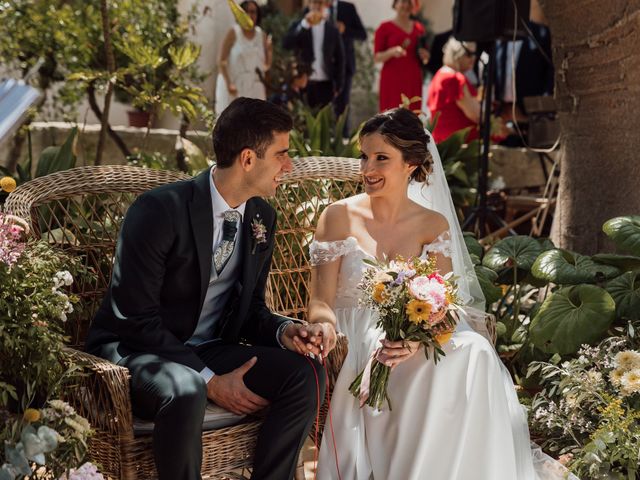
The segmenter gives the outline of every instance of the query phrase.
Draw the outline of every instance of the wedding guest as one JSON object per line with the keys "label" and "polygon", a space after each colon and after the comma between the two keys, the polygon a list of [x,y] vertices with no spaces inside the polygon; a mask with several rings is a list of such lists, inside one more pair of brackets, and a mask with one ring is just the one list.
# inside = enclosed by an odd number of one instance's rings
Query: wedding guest
{"label": "wedding guest", "polygon": [[325,0],[309,0],[307,13],[299,20],[293,22],[282,40],[284,48],[295,51],[297,57],[301,62],[311,64],[312,70],[306,90],[307,102],[311,108],[322,107],[333,102],[344,86],[345,68],[345,59],[344,48],[339,30],[329,19],[329,13],[325,5]]}
{"label": "wedding guest", "polygon": [[468,135],[467,140],[478,138],[478,126],[480,119],[480,102],[477,98],[477,90],[470,82],[464,73],[473,67],[476,56],[476,45],[472,42],[460,42],[451,36],[443,48],[443,65],[435,74],[429,86],[427,98],[427,103],[432,119],[437,117],[436,126],[432,133],[434,140],[438,143],[449,137],[452,133],[467,127],[472,127]]}
{"label": "wedding guest", "polygon": [[233,99],[241,97],[256,98],[264,100],[266,96],[266,89],[260,78],[258,71],[262,74],[270,69],[272,58],[272,49],[271,38],[260,28],[261,12],[258,3],[254,0],[245,0],[240,5],[253,21],[253,28],[244,31],[237,23],[228,31],[224,39],[219,53],[218,64],[219,73],[216,84],[215,107],[217,116],[230,104]]}
{"label": "wedding guest", "polygon": [[[402,94],[410,99],[422,96],[423,75],[421,65],[427,63],[429,59],[429,52],[424,48],[418,48],[418,41],[424,33],[424,28],[420,22],[413,20],[412,15],[412,0],[393,0],[392,6],[396,13],[394,18],[381,24],[375,32],[374,53],[374,61],[383,65],[380,77],[379,92],[379,112],[398,107],[402,102]],[[409,105],[412,110],[420,110],[420,100],[416,100]]]}
{"label": "wedding guest", "polygon": [[[350,104],[350,96],[352,85],[352,81],[356,71],[356,67],[355,41],[365,41],[367,38],[367,33],[358,14],[356,7],[350,2],[339,0],[327,0],[326,4],[329,9],[329,16],[336,25],[341,35],[344,47],[345,55],[345,75],[343,87],[341,91],[335,99],[335,110],[336,116],[341,115]],[[343,137],[348,137],[351,130],[350,119],[350,115],[348,111],[343,133]]]}

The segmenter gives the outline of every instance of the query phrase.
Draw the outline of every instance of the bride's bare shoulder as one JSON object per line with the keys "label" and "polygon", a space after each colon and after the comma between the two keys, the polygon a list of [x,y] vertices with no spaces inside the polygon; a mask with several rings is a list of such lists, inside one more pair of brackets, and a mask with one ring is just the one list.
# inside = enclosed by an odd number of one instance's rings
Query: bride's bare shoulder
{"label": "bride's bare shoulder", "polygon": [[420,232],[425,244],[431,243],[433,241],[440,235],[449,229],[449,224],[447,218],[440,213],[417,204],[415,204],[416,214],[420,221],[415,223],[420,226],[421,232]]}
{"label": "bride's bare shoulder", "polygon": [[350,228],[352,216],[357,215],[357,211],[361,209],[364,195],[356,195],[335,202],[326,207],[319,218],[315,235],[316,240],[323,241],[345,240],[351,234]]}

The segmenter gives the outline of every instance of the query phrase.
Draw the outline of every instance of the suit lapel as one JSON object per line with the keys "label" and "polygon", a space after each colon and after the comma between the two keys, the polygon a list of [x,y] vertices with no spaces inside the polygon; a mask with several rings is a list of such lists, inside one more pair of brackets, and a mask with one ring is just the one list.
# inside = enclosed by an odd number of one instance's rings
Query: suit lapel
{"label": "suit lapel", "polygon": [[211,174],[211,168],[194,178],[194,191],[193,196],[188,206],[193,237],[194,237],[200,272],[200,307],[202,306],[208,285],[211,272],[212,258],[213,226],[213,215],[211,195],[209,179]]}
{"label": "suit lapel", "polygon": [[243,298],[245,291],[253,291],[252,287],[256,279],[256,256],[252,253],[252,249],[254,240],[251,225],[254,219],[260,215],[257,210],[255,200],[249,199],[246,204],[242,228],[242,252],[243,259],[242,276],[241,281],[243,285]]}

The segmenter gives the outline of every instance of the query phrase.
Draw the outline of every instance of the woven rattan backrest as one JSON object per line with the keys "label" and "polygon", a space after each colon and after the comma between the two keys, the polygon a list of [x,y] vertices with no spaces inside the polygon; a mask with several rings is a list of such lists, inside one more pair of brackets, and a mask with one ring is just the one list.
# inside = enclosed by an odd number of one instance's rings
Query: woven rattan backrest
{"label": "woven rattan backrest", "polygon": [[126,211],[137,195],[152,188],[168,183],[189,178],[186,174],[175,172],[124,166],[90,166],[75,168],[40,177],[21,185],[7,199],[5,207],[8,212],[29,220],[33,236],[46,240],[80,259],[89,274],[77,277],[74,291],[80,298],[81,310],[72,316],[67,324],[71,344],[77,346],[82,344],[90,322],[108,286],[110,279],[117,235]]}
{"label": "woven rattan backrest", "polygon": [[294,160],[294,171],[286,176],[276,195],[271,201],[278,214],[278,228],[267,295],[268,300],[272,309],[284,315],[303,318],[306,311],[310,273],[308,246],[313,236],[319,216],[326,206],[335,201],[358,193],[362,190],[361,179],[359,173],[359,160],[351,158],[329,157],[307,157]]}
{"label": "woven rattan backrest", "polygon": [[[8,212],[28,220],[36,238],[42,238],[80,258],[91,274],[79,278],[74,288],[80,298],[81,312],[73,317],[76,322],[68,322],[72,345],[81,345],[90,322],[108,286],[110,280],[116,241],[120,225],[129,206],[140,193],[163,184],[190,178],[188,175],[176,172],[125,166],[100,166],[75,168],[35,179],[22,185],[8,197],[5,207]],[[319,215],[329,203],[360,191],[359,162],[355,159],[331,157],[309,157],[294,160],[294,170],[284,178],[275,198],[270,200],[278,214],[278,228],[267,297],[270,307],[281,314],[302,318],[306,310],[310,270],[308,262],[308,244],[312,238]]]}

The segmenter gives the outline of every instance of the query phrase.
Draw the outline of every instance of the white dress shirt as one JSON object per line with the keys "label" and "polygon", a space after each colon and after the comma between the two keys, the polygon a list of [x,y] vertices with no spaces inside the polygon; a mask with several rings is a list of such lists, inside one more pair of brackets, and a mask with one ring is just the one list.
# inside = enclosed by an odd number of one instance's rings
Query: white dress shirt
{"label": "white dress shirt", "polygon": [[312,65],[312,73],[309,77],[309,80],[316,81],[325,81],[329,80],[325,67],[323,51],[325,28],[326,19],[321,20],[320,22],[312,26],[308,23],[306,19],[301,20],[301,26],[306,29],[311,28],[314,57]]}
{"label": "white dress shirt", "polygon": [[[217,189],[213,177],[213,170],[212,168],[210,178],[210,187],[213,215],[213,240],[212,252],[216,249],[222,241],[224,217],[224,212],[230,210],[235,210],[240,214],[240,218],[235,238],[236,246],[240,244],[242,219],[243,219],[246,206],[246,201],[235,208],[230,207]],[[215,373],[206,366],[200,373],[207,384]],[[216,277],[215,269],[212,269],[212,278]]]}

